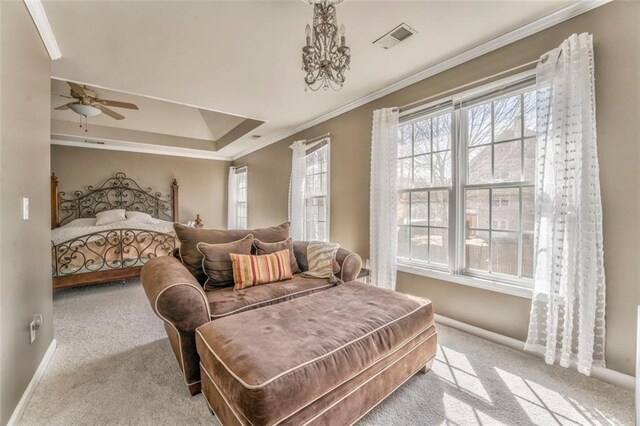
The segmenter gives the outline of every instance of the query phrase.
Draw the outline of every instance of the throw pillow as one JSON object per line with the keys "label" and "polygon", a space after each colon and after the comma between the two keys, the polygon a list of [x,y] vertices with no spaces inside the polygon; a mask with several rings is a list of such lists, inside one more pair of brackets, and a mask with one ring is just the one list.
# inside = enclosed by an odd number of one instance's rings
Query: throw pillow
{"label": "throw pillow", "polygon": [[240,240],[229,243],[217,244],[197,243],[197,249],[203,258],[202,263],[202,268],[207,277],[207,279],[204,285],[205,290],[214,290],[220,287],[230,286],[234,284],[234,272],[231,257],[231,253],[236,253],[250,255],[253,241],[253,236],[250,234]]}
{"label": "throw pillow", "polygon": [[265,242],[255,239],[253,243],[256,250],[256,255],[261,255],[274,253],[283,250],[289,250],[290,256],[290,265],[292,274],[295,274],[301,272],[294,253],[293,246],[293,241],[291,237],[283,241],[272,243]]}
{"label": "throw pillow", "polygon": [[310,241],[307,247],[307,253],[308,271],[302,272],[302,276],[322,278],[331,278],[334,274],[336,263],[336,254],[341,245],[326,242]]}
{"label": "throw pillow", "polygon": [[253,286],[292,279],[292,275],[289,250],[285,249],[274,253],[262,255],[247,255],[232,253],[230,255],[233,266],[234,291],[241,290]]}
{"label": "throw pillow", "polygon": [[255,230],[241,229],[226,230],[218,229],[200,229],[191,227],[177,223],[174,224],[174,229],[177,237],[180,242],[179,254],[182,262],[185,266],[201,284],[208,278],[202,268],[202,255],[197,249],[197,244],[201,242],[209,244],[217,244],[233,242],[241,239],[250,234],[264,242],[275,242],[286,240],[289,236],[289,222],[273,227],[253,229]]}
{"label": "throw pillow", "polygon": [[115,209],[113,210],[109,210],[97,213],[96,216],[96,221],[95,225],[97,226],[106,225],[120,221],[126,220],[125,211],[124,209]]}
{"label": "throw pillow", "polygon": [[139,223],[155,223],[155,221],[153,217],[149,214],[144,212],[136,211],[127,211],[126,214],[126,218],[131,221]]}

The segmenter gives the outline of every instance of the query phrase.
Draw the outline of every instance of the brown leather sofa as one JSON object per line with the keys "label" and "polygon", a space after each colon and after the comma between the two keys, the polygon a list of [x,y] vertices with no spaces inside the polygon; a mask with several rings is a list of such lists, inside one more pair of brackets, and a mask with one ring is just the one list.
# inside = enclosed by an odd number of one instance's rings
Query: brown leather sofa
{"label": "brown leather sofa", "polygon": [[[154,311],[163,321],[173,350],[190,391],[192,395],[199,393],[201,388],[199,358],[196,348],[195,330],[202,325],[216,319],[312,294],[334,286],[328,279],[306,278],[296,273],[292,280],[268,284],[237,291],[230,287],[206,291],[186,267],[176,257],[166,256],[153,259],[143,267],[141,275],[142,285]],[[340,267],[340,271],[337,275],[343,282],[354,281],[362,268],[362,260],[359,255],[341,248],[337,253],[336,260]],[[301,271],[309,270],[306,255],[307,242],[295,242],[294,253]]]}

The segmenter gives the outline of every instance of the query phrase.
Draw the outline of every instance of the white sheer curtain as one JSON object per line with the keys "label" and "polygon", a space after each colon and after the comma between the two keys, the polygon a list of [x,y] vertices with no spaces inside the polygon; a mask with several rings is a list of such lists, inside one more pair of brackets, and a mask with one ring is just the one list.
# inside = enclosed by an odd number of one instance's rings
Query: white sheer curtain
{"label": "white sheer curtain", "polygon": [[536,74],[538,139],[536,169],[536,202],[534,291],[526,349],[543,353],[547,363],[552,364],[559,358],[559,364],[567,368],[573,360],[582,374],[590,375],[592,365],[604,366],[605,354],[605,280],[603,257],[602,215],[596,137],[593,44],[591,35],[573,35],[558,48],[541,57]]}
{"label": "white sheer curtain", "polygon": [[295,141],[290,147],[292,150],[292,165],[290,178],[288,211],[291,224],[290,231],[290,235],[293,240],[302,240],[304,235],[303,228],[304,202],[305,174],[305,156],[306,148],[305,141]]}
{"label": "white sheer curtain", "polygon": [[227,225],[228,229],[234,229],[237,227],[236,218],[237,187],[236,167],[232,166],[229,168],[228,185],[228,212]]}
{"label": "white sheer curtain", "polygon": [[396,282],[397,230],[397,154],[399,113],[397,108],[387,108],[374,111],[373,120],[371,158],[370,195],[370,277],[373,284],[383,288],[394,290]]}

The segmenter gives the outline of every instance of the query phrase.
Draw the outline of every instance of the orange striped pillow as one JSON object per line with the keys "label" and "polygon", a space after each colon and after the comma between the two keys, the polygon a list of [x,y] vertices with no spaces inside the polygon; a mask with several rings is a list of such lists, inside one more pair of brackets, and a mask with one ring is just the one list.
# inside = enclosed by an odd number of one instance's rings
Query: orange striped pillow
{"label": "orange striped pillow", "polygon": [[289,250],[285,249],[274,253],[263,255],[230,254],[233,267],[234,291],[239,290],[258,285],[291,279],[292,275]]}

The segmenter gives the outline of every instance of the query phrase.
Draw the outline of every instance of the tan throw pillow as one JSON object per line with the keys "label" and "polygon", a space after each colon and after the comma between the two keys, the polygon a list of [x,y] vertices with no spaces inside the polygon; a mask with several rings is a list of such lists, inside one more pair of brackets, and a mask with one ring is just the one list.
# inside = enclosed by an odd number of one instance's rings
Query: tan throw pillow
{"label": "tan throw pillow", "polygon": [[253,286],[281,281],[292,279],[292,273],[290,265],[290,254],[288,248],[274,253],[262,255],[247,255],[232,253],[230,255],[233,266],[234,291],[241,290]]}
{"label": "tan throw pillow", "polygon": [[234,284],[234,276],[232,263],[230,254],[234,253],[250,255],[253,241],[253,236],[250,234],[243,239],[229,243],[217,244],[197,243],[197,249],[201,254],[203,258],[202,263],[202,268],[208,278],[204,284],[205,290],[215,290],[216,288],[229,286]]}
{"label": "tan throw pillow", "polygon": [[341,245],[326,242],[312,241],[307,246],[307,253],[308,271],[303,272],[301,276],[323,278],[329,278],[333,276],[335,272],[337,263],[336,260],[336,255]]}
{"label": "tan throw pillow", "polygon": [[225,230],[219,229],[200,229],[191,227],[174,222],[174,228],[177,237],[180,242],[179,255],[182,262],[185,266],[201,284],[208,278],[202,268],[202,255],[197,249],[197,244],[201,242],[209,244],[218,244],[234,242],[243,238],[250,234],[264,242],[276,242],[286,240],[289,236],[289,221],[277,226],[266,228],[260,228],[252,230],[242,229]]}
{"label": "tan throw pillow", "polygon": [[255,251],[257,255],[261,255],[274,253],[283,250],[289,250],[290,258],[290,266],[292,274],[295,274],[301,272],[294,253],[293,246],[293,241],[291,237],[283,241],[272,243],[265,242],[255,239],[253,243],[256,250]]}

